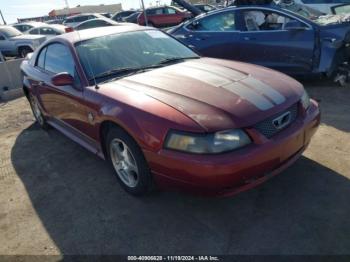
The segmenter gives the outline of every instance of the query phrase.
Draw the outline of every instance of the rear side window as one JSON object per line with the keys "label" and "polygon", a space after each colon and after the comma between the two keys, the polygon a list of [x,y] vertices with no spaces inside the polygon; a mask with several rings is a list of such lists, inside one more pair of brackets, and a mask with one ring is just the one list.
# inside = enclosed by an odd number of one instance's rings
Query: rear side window
{"label": "rear side window", "polygon": [[[78,16],[80,17],[76,17],[74,20],[74,22],[81,22],[85,21],[89,19],[89,16]],[[93,16],[92,18],[94,18]]]}
{"label": "rear side window", "polygon": [[165,9],[166,13],[167,14],[176,14],[176,10],[172,8],[167,8]]}
{"label": "rear side window", "polygon": [[235,13],[233,12],[227,12],[218,14],[208,16],[202,19],[198,20],[193,23],[188,28],[195,31],[210,31],[219,32],[234,31],[236,30],[235,21]]}
{"label": "rear side window", "polygon": [[30,30],[29,34],[35,34],[33,35],[39,34],[39,29],[37,28]]}
{"label": "rear side window", "polygon": [[66,72],[74,76],[75,72],[74,61],[70,51],[66,46],[56,43],[58,44],[52,44],[47,47],[45,63],[45,70],[56,74],[59,73]]}
{"label": "rear side window", "polygon": [[40,30],[40,34],[45,35],[57,35],[56,31],[51,28],[44,27],[46,28],[41,28]]}

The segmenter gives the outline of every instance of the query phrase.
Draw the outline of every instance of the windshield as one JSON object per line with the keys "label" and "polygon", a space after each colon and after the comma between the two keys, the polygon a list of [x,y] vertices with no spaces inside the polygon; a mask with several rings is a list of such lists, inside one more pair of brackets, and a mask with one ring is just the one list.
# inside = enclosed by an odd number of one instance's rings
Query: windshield
{"label": "windshield", "polygon": [[[138,31],[104,36],[83,41],[76,44],[76,49],[85,72],[90,81],[95,78],[98,81],[104,80],[115,77],[115,72],[120,72],[127,73],[129,68],[137,70],[149,67],[164,66],[171,62],[179,62],[183,59],[198,58],[197,54],[176,40],[160,31],[154,30],[148,30],[146,31]],[[102,75],[104,79],[97,79]],[[110,74],[107,72],[114,72]]]}
{"label": "windshield", "polygon": [[0,29],[3,34],[8,38],[10,38],[21,35],[23,34],[18,30],[12,27],[5,27]]}

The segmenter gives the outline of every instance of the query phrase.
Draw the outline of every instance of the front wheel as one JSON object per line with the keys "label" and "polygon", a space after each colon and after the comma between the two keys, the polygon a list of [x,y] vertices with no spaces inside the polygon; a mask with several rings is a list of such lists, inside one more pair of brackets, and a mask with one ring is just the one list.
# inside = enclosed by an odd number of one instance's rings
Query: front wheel
{"label": "front wheel", "polygon": [[41,110],[37,99],[31,94],[29,94],[29,98],[28,99],[34,116],[37,122],[40,126],[42,129],[47,130],[49,126],[48,125],[44,116]]}
{"label": "front wheel", "polygon": [[142,151],[133,138],[120,128],[114,127],[108,131],[106,142],[106,149],[109,160],[120,183],[125,190],[132,195],[139,196],[149,193],[153,187],[153,182],[151,173]]}

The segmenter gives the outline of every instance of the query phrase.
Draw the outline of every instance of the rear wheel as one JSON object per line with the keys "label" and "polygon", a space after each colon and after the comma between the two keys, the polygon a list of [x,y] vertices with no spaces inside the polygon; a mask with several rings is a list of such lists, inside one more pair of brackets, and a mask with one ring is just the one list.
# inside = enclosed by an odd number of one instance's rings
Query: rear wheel
{"label": "rear wheel", "polygon": [[29,47],[20,47],[19,50],[19,55],[21,58],[25,58],[27,54],[33,52],[33,50]]}
{"label": "rear wheel", "polygon": [[142,151],[132,137],[123,130],[117,127],[113,127],[108,132],[105,145],[109,160],[118,179],[123,188],[130,194],[138,196],[144,195],[150,192],[153,187],[153,181],[151,173]]}

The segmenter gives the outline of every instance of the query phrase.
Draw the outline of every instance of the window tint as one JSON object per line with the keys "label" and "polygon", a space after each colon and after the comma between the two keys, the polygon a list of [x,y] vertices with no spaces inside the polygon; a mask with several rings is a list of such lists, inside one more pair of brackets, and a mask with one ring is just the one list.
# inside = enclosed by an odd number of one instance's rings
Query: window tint
{"label": "window tint", "polygon": [[72,18],[68,18],[70,19],[66,19],[64,23],[70,23],[74,22],[74,19]]}
{"label": "window tint", "polygon": [[81,22],[85,21],[89,19],[89,16],[78,16],[80,17],[76,17],[74,20],[74,22]]}
{"label": "window tint", "polygon": [[30,32],[29,30],[29,34],[33,34],[36,35],[36,34],[40,34],[39,31],[38,27],[37,29],[36,27],[34,30],[33,28]]}
{"label": "window tint", "polygon": [[36,66],[44,69],[45,67],[45,57],[47,48],[43,48],[45,49],[42,49],[37,60],[37,64]]}
{"label": "window tint", "polygon": [[172,8],[166,8],[165,10],[167,14],[176,14],[176,10]]}
{"label": "window tint", "polygon": [[110,25],[108,22],[101,20],[91,20],[93,21],[88,21],[79,26],[78,26],[77,30],[81,30],[91,28],[107,26],[111,26]]}
{"label": "window tint", "polygon": [[163,8],[155,8],[153,9],[149,9],[145,12],[149,15],[159,15],[163,14]]}
{"label": "window tint", "polygon": [[294,19],[279,13],[275,12],[256,10],[251,10],[253,11],[248,11],[244,12],[244,18],[247,31],[264,31],[279,30],[283,30],[285,26],[288,22],[295,21],[297,21]]}
{"label": "window tint", "polygon": [[45,63],[45,68],[46,70],[56,74],[58,73],[67,72],[73,76],[75,75],[75,73],[74,62],[71,54],[68,48],[65,46],[61,44],[52,44],[47,47]]}
{"label": "window tint", "polygon": [[41,28],[40,30],[40,34],[45,35],[57,35],[57,34],[52,28],[44,27],[46,28]]}
{"label": "window tint", "polygon": [[236,30],[235,23],[235,16],[234,12],[224,12],[226,13],[222,13],[214,15],[209,16],[194,22],[190,28],[191,30],[200,31],[234,31]]}

